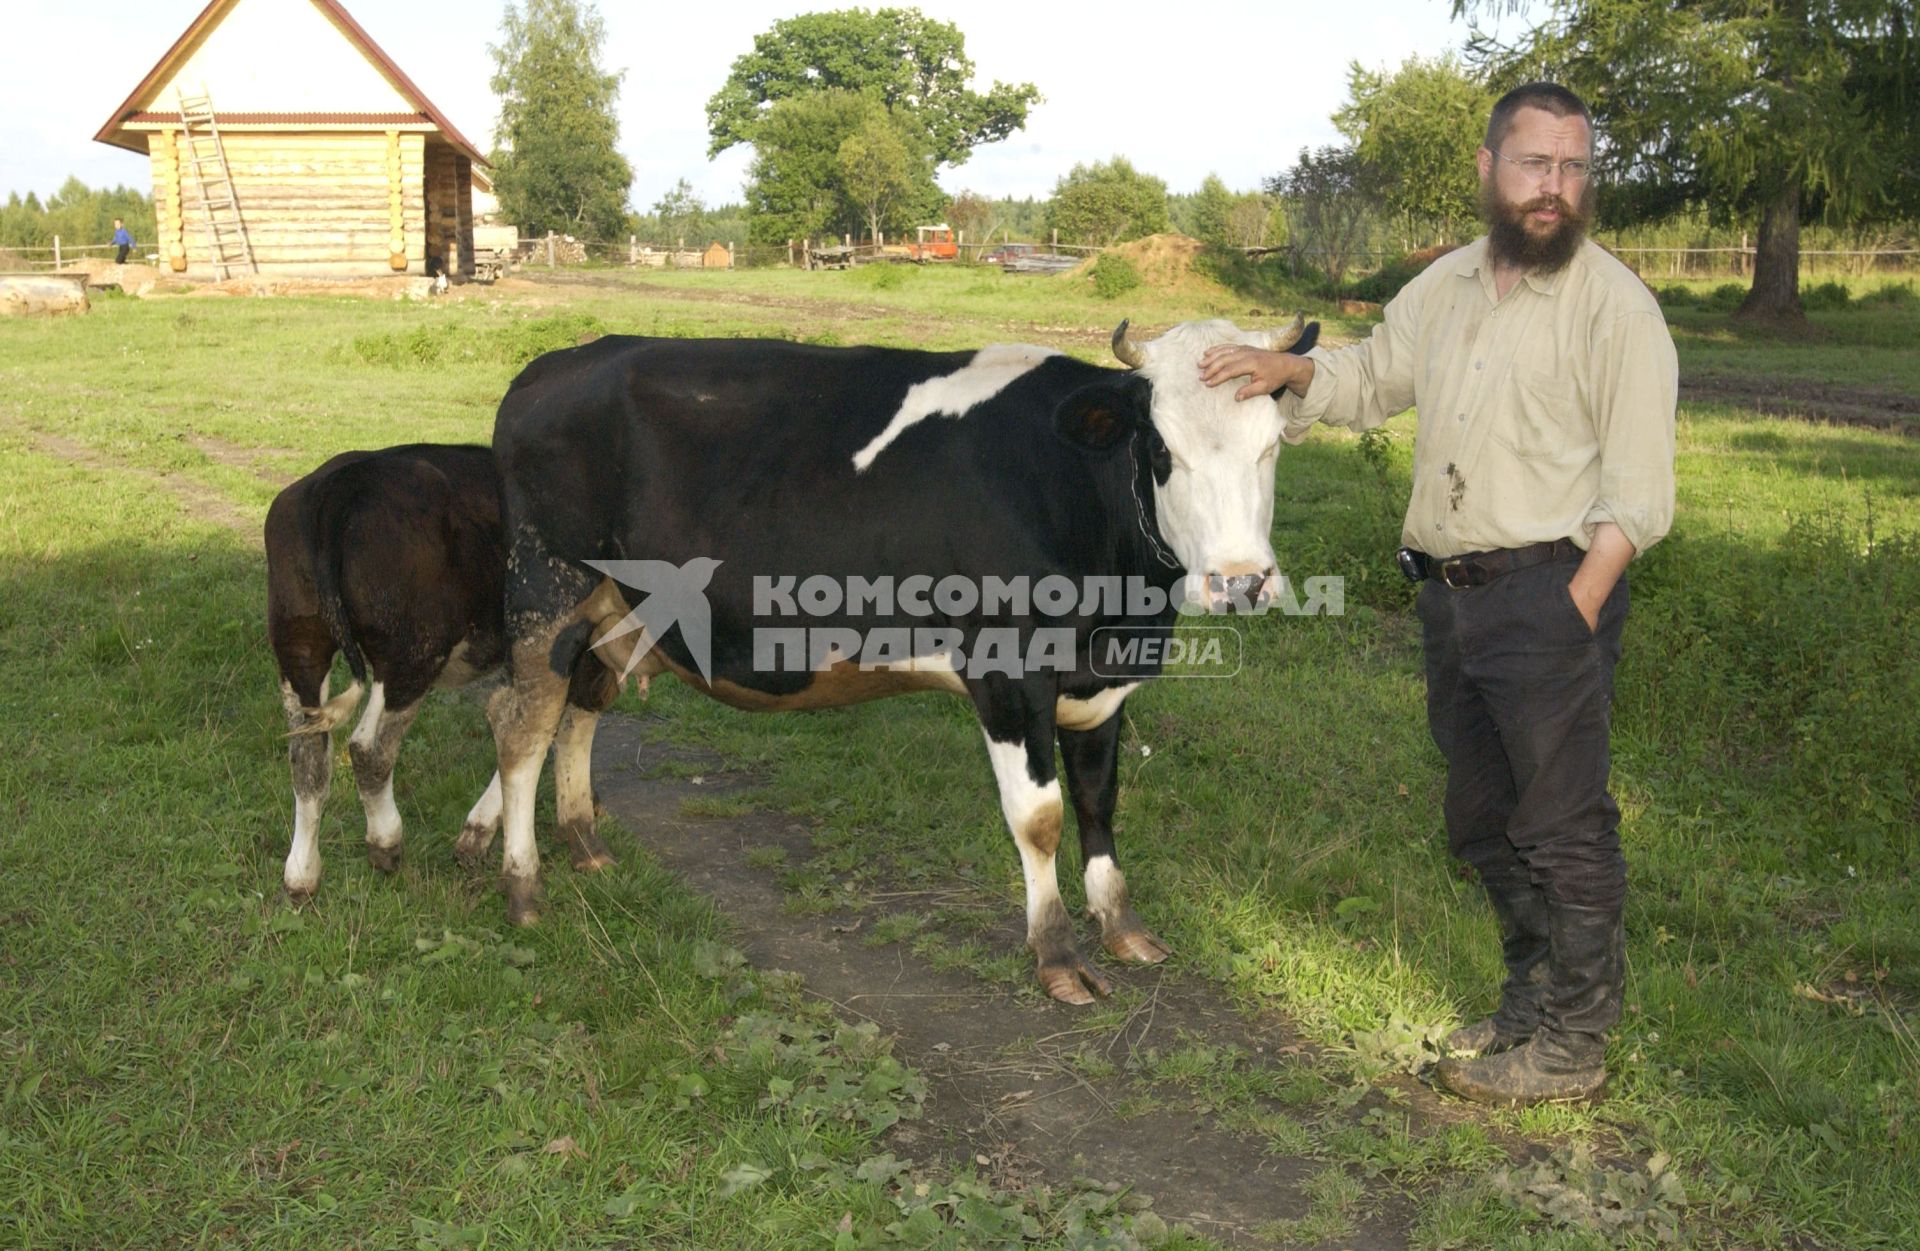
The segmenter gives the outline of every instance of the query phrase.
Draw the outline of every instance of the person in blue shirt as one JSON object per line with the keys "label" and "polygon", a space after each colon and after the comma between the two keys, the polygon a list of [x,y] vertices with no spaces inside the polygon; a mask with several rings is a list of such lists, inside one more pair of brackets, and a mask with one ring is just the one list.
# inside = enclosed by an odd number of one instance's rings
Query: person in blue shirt
{"label": "person in blue shirt", "polygon": [[115,218],[113,223],[115,230],[111,242],[117,249],[115,264],[126,264],[130,250],[135,246],[135,241],[132,235],[125,227],[122,219]]}

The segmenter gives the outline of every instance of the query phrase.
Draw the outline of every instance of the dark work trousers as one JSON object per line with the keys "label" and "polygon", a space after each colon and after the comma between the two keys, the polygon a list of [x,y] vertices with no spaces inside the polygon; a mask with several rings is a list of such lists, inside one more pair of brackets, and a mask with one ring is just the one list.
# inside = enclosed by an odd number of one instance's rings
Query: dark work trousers
{"label": "dark work trousers", "polygon": [[1416,603],[1423,631],[1431,735],[1448,763],[1444,813],[1451,853],[1475,868],[1490,891],[1529,881],[1552,904],[1617,911],[1625,898],[1626,868],[1618,836],[1619,810],[1607,790],[1612,682],[1628,608],[1627,579],[1623,576],[1601,609],[1597,631],[1589,629],[1568,591],[1578,557],[1520,569],[1480,586],[1456,590],[1433,578],[1422,583]]}
{"label": "dark work trousers", "polygon": [[118,245],[115,264],[125,265],[130,249],[129,245]]}

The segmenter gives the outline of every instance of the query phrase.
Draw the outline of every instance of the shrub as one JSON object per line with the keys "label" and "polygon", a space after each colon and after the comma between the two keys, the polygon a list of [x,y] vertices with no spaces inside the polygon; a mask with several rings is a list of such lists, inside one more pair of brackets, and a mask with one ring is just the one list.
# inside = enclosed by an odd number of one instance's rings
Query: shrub
{"label": "shrub", "polygon": [[1697,306],[1701,301],[1699,296],[1690,288],[1680,284],[1671,284],[1656,291],[1657,300],[1664,306],[1680,308]]}
{"label": "shrub", "polygon": [[1715,288],[1706,298],[1705,302],[1708,307],[1718,311],[1731,311],[1737,308],[1747,295],[1747,288],[1738,283],[1725,283]]}
{"label": "shrub", "polygon": [[1884,283],[1873,291],[1860,297],[1857,303],[1888,307],[1908,308],[1920,300],[1920,295],[1909,281]]}
{"label": "shrub", "polygon": [[1095,293],[1102,298],[1110,300],[1116,299],[1141,286],[1143,279],[1135,266],[1123,257],[1112,253],[1103,253],[1095,261],[1090,270]]}
{"label": "shrub", "polygon": [[909,266],[893,263],[876,263],[863,266],[856,270],[854,276],[856,281],[870,289],[886,291],[900,288],[907,280]]}
{"label": "shrub", "polygon": [[1804,308],[1811,311],[1823,311],[1845,309],[1852,299],[1845,284],[1833,279],[1802,291],[1801,301]]}

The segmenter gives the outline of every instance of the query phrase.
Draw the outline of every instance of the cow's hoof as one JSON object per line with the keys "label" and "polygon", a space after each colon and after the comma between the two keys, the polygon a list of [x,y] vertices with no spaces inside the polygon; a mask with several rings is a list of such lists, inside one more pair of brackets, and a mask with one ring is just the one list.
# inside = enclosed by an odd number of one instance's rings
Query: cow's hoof
{"label": "cow's hoof", "polygon": [[367,854],[369,863],[377,870],[385,874],[393,874],[399,870],[402,860],[402,847],[398,844],[389,847],[367,844]]}
{"label": "cow's hoof", "polygon": [[465,826],[453,844],[452,853],[457,863],[470,872],[476,872],[480,869],[490,841],[489,831],[481,827]]}
{"label": "cow's hoof", "polygon": [[286,903],[297,909],[304,907],[311,902],[317,889],[317,883],[304,886],[296,886],[290,883],[283,886],[283,897]]}
{"label": "cow's hoof", "polygon": [[540,921],[543,894],[536,879],[508,879],[505,885],[508,904],[507,909],[508,919],[511,924],[523,927],[536,925]]}
{"label": "cow's hoof", "polygon": [[594,827],[585,823],[569,823],[561,829],[561,837],[570,849],[573,868],[583,872],[598,872],[617,863],[606,843],[599,835]]}
{"label": "cow's hoof", "polygon": [[1151,931],[1142,926],[1130,929],[1114,931],[1103,935],[1102,943],[1107,952],[1117,959],[1131,963],[1149,965],[1161,963],[1171,956],[1171,949]]}
{"label": "cow's hoof", "polygon": [[618,862],[608,850],[603,848],[599,851],[582,854],[576,851],[573,857],[572,863],[574,870],[582,872],[598,872],[615,866]]}
{"label": "cow's hoof", "polygon": [[1076,953],[1056,962],[1042,963],[1038,969],[1038,977],[1042,987],[1050,998],[1075,1006],[1091,1004],[1098,998],[1109,997],[1113,991],[1111,982]]}

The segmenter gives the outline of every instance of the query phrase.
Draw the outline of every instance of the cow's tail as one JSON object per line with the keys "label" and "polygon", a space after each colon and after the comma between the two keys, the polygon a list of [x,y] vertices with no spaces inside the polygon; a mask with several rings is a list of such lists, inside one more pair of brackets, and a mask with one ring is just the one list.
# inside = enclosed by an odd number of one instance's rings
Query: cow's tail
{"label": "cow's tail", "polygon": [[356,686],[367,682],[367,665],[351,629],[343,594],[344,566],[348,544],[346,531],[359,493],[348,484],[355,466],[348,466],[330,490],[316,493],[314,512],[307,532],[318,537],[313,570],[319,615],[349,668]]}
{"label": "cow's tail", "polygon": [[350,718],[358,705],[363,689],[362,683],[356,679],[340,694],[324,702],[319,708],[301,709],[301,720],[285,736],[289,738],[312,734],[327,734]]}
{"label": "cow's tail", "polygon": [[343,596],[344,564],[347,545],[345,530],[356,494],[347,484],[353,467],[349,465],[326,490],[314,492],[305,521],[306,533],[316,537],[313,574],[318,613],[330,637],[350,668],[353,680],[345,691],[314,709],[302,709],[302,721],[291,730],[288,737],[327,733],[348,719],[357,706],[368,677],[366,661],[354,637]]}

